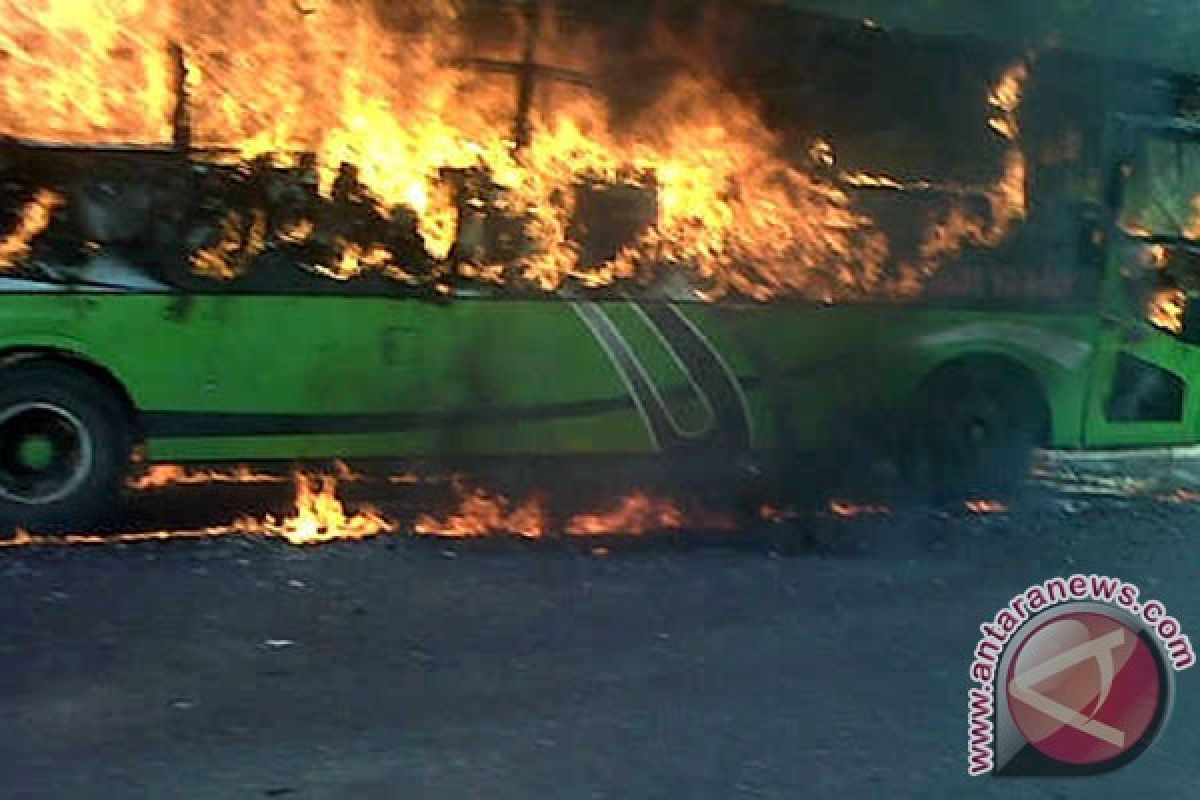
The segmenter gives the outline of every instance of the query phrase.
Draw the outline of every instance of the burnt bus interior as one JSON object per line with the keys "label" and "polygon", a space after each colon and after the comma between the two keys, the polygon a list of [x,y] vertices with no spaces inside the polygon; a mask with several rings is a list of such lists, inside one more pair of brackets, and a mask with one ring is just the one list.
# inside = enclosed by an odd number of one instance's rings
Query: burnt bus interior
{"label": "burnt bus interior", "polygon": [[[1105,121],[1114,110],[1151,115],[1175,113],[1195,96],[1195,85],[1175,76],[1061,51],[1021,52],[970,41],[933,40],[774,7],[714,28],[679,19],[657,20],[709,61],[730,91],[755,103],[789,161],[848,194],[857,210],[871,217],[890,243],[886,269],[935,260],[915,293],[859,299],[1028,304],[1088,302],[1098,284],[1094,230],[1102,215],[1109,163]],[[156,148],[122,145],[99,147],[10,139],[0,142],[0,237],[18,234],[31,204],[47,189],[62,199],[47,209],[49,221],[3,275],[66,283],[95,281],[86,268],[100,256],[129,262],[167,287],[190,291],[448,294],[446,289],[478,284],[465,266],[482,251],[489,262],[514,261],[522,256],[522,219],[513,219],[495,199],[500,190],[485,170],[446,170],[441,178],[454,194],[459,216],[456,244],[444,259],[430,254],[411,209],[380,204],[351,165],[343,165],[330,189],[319,190],[313,155],[298,154],[284,167],[268,156],[244,162],[192,140],[185,66],[180,55],[173,141]],[[672,77],[690,65],[657,54],[638,56],[648,27],[642,14],[612,16],[581,6],[555,22],[562,28],[580,27],[612,45],[590,73],[539,62],[535,25],[523,30],[508,17],[482,12],[467,21],[472,52],[458,61],[461,68],[513,86],[514,147],[527,146],[528,126],[548,93],[564,86],[603,97],[615,129],[640,116]],[[570,235],[586,264],[609,259],[654,222],[658,207],[653,173],[619,183],[577,182]],[[337,271],[338,249],[350,242],[363,252],[386,251],[404,270],[361,270],[350,276]],[[978,228],[941,252],[929,232],[957,217]],[[998,80],[1015,67],[1022,70],[1009,106],[994,97]],[[514,280],[475,286],[502,295],[538,293]],[[589,290],[655,293],[657,278]],[[218,249],[223,263],[212,270],[197,269],[198,254]],[[240,211],[241,230],[229,231],[229,211]]]}

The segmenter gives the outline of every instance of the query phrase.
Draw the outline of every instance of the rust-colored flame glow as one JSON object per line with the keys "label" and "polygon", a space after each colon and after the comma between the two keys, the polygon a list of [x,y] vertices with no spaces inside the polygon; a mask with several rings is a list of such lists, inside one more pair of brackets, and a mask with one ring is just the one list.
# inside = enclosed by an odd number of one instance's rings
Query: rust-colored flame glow
{"label": "rust-colored flame glow", "polygon": [[527,538],[539,538],[546,533],[546,518],[542,503],[535,497],[515,507],[507,498],[491,494],[481,489],[468,490],[456,481],[456,487],[460,497],[458,509],[442,520],[428,514],[421,515],[413,525],[413,531],[418,535],[470,538],[502,534],[515,535]]}
{"label": "rust-colored flame glow", "polygon": [[[177,78],[172,47],[182,51],[192,144],[213,156],[237,161],[265,155],[294,166],[298,152],[316,156],[316,184],[329,196],[341,165],[351,163],[385,213],[400,207],[413,211],[428,252],[441,259],[457,244],[468,272],[482,279],[516,279],[552,291],[569,281],[595,287],[630,278],[650,280],[664,266],[688,275],[706,299],[732,292],[763,300],[796,292],[832,300],[851,295],[904,291],[921,276],[931,274],[958,243],[995,243],[1023,213],[1024,164],[1013,155],[1003,180],[990,196],[990,219],[982,223],[963,210],[936,224],[919,263],[900,279],[885,274],[889,242],[843,190],[794,165],[752,104],[726,91],[695,46],[683,45],[664,32],[650,37],[656,55],[685,65],[670,87],[618,130],[605,103],[582,88],[543,82],[531,117],[528,147],[519,151],[512,141],[514,98],[512,77],[480,74],[455,59],[471,51],[458,0],[387,4],[364,0],[0,0],[5,22],[0,48],[8,56],[0,80],[0,132],[66,142],[167,142],[171,136]],[[643,233],[605,263],[584,263],[579,244],[568,235],[581,184],[620,186],[652,193],[657,199]],[[233,277],[266,245],[261,210],[228,211],[215,241],[192,257],[196,270],[215,277]],[[481,170],[493,185],[475,203],[519,222],[518,253],[498,256],[471,238],[471,227],[445,171]],[[592,74],[604,54],[585,34],[561,32],[546,15],[538,55],[546,62]],[[992,126],[1010,140],[1018,136],[1016,117],[1029,67],[1022,62],[1003,75],[987,97]],[[405,277],[408,265],[391,263],[388,251],[346,242],[328,272],[342,279],[371,269]],[[275,233],[286,242],[312,234],[311,220]],[[833,151],[826,142],[813,143],[814,162],[832,166]]]}
{"label": "rust-colored flame glow", "polygon": [[234,527],[244,533],[261,534],[284,539],[293,545],[318,545],[337,541],[366,539],[396,531],[396,525],[368,507],[348,516],[337,494],[337,478],[330,475],[315,476],[297,472],[294,479],[296,487],[296,509],[293,515],[280,521],[268,516],[263,520],[244,519],[237,522]]}
{"label": "rust-colored flame glow", "polygon": [[365,481],[367,478],[365,474],[355,469],[345,462],[337,459],[333,464],[334,475],[338,483],[355,483]]}
{"label": "rust-colored flame glow", "polygon": [[1001,514],[1008,513],[1009,508],[1005,503],[995,500],[982,499],[978,500],[969,500],[964,504],[967,510],[976,514]]}
{"label": "rust-colored flame glow", "polygon": [[131,489],[141,491],[176,485],[233,484],[250,484],[281,483],[286,480],[285,476],[256,471],[246,466],[237,466],[227,470],[192,469],[178,465],[154,465],[141,474],[130,478],[127,485]]}
{"label": "rust-colored flame glow", "polygon": [[[189,486],[211,484],[269,484],[282,483],[290,479],[286,475],[258,470],[243,464],[221,469],[194,468],[176,464],[156,464],[127,480],[128,488],[138,491],[150,490],[172,486]],[[368,477],[339,460],[333,462],[333,476],[339,484],[365,482]],[[412,476],[393,476],[390,480],[395,483],[409,482],[399,478],[411,477],[413,483],[420,482],[420,477]]]}
{"label": "rust-colored flame glow", "polygon": [[1020,108],[1025,85],[1029,77],[1029,65],[1023,60],[1010,67],[992,89],[987,100],[994,111],[989,123],[992,128],[1008,140],[1016,140],[1019,135],[1018,112]]}
{"label": "rust-colored flame glow", "polygon": [[1027,167],[1025,157],[1018,147],[1012,147],[1006,155],[1004,176],[984,194],[990,211],[985,219],[960,204],[951,210],[945,217],[931,226],[921,247],[922,273],[930,275],[949,259],[957,255],[966,245],[995,246],[1004,240],[1012,230],[1014,224],[1025,217],[1027,208],[1026,185]]}
{"label": "rust-colored flame glow", "polygon": [[763,504],[758,511],[758,516],[760,520],[772,524],[781,524],[793,520],[798,516],[796,511],[792,509],[783,508],[770,504]]}
{"label": "rust-colored flame glow", "polygon": [[137,543],[215,538],[245,533],[236,526],[219,526],[188,531],[184,530],[140,532],[135,533],[101,534],[43,535],[29,533],[23,529],[18,529],[12,538],[0,541],[0,549],[6,548],[10,549],[35,546],[43,547],[54,546],[103,546],[124,543]]}
{"label": "rust-colored flame glow", "polygon": [[995,247],[1006,239],[1017,223],[1025,219],[1028,212],[1027,181],[1028,167],[1026,157],[1018,141],[1019,132],[1018,115],[1025,84],[1029,76],[1029,65],[1021,60],[1009,68],[989,93],[988,101],[993,110],[990,126],[1010,142],[1005,158],[1004,170],[998,181],[983,192],[988,212],[984,216],[969,208],[965,202],[958,204],[930,225],[920,248],[919,263],[904,268],[901,279],[902,292],[914,293],[947,262],[955,257],[967,246]]}
{"label": "rust-colored flame glow", "polygon": [[571,519],[566,528],[569,535],[600,535],[623,534],[638,535],[653,531],[667,531],[678,530],[686,526],[686,516],[671,500],[652,497],[643,493],[635,493],[626,497],[612,510],[600,513],[580,514]]}
{"label": "rust-colored flame glow", "polygon": [[1200,503],[1200,491],[1187,488],[1179,488],[1169,493],[1159,496],[1159,501],[1174,504],[1191,504]]}
{"label": "rust-colored flame glow", "polygon": [[891,514],[892,510],[889,506],[877,504],[862,504],[844,500],[832,500],[829,505],[829,510],[833,515],[844,518],[850,518],[862,516],[886,516]]}
{"label": "rust-colored flame glow", "polygon": [[234,278],[246,271],[252,261],[264,251],[266,246],[266,214],[260,210],[252,210],[247,214],[237,211],[229,211],[221,221],[219,238],[211,245],[199,250],[191,256],[192,269],[199,275],[226,280]]}
{"label": "rust-colored flame glow", "polygon": [[61,194],[47,189],[39,189],[29,202],[25,204],[13,229],[0,242],[0,272],[11,268],[25,260],[30,255],[32,240],[47,228],[53,214],[65,201]]}
{"label": "rust-colored flame glow", "polygon": [[1180,289],[1172,288],[1164,288],[1155,292],[1148,301],[1146,315],[1151,324],[1164,331],[1177,335],[1183,334],[1188,298],[1186,292]]}
{"label": "rust-colored flame glow", "polygon": [[[426,514],[418,518],[412,529],[418,535],[470,538],[501,534],[514,535],[526,538],[540,538],[548,535],[548,522],[544,502],[535,496],[518,505],[504,497],[478,489],[467,489],[458,483],[459,502],[457,510],[442,519]],[[726,515],[706,512],[685,513],[672,500],[637,492],[622,499],[610,510],[593,513],[580,513],[570,518],[565,526],[566,534],[574,536],[632,535],[689,528],[708,530],[727,530],[736,527],[736,520]]]}
{"label": "rust-colored flame glow", "polygon": [[1200,194],[1191,198],[1191,215],[1183,234],[1185,237],[1193,240],[1200,239]]}
{"label": "rust-colored flame glow", "polygon": [[[360,540],[396,532],[397,526],[370,508],[363,508],[349,515],[337,495],[338,480],[336,476],[296,473],[293,477],[296,493],[294,514],[280,520],[270,515],[262,519],[244,517],[229,525],[190,530],[158,531],[114,534],[38,535],[20,529],[12,539],[0,542],[0,547],[98,545],[212,538],[243,535],[280,539],[297,546],[321,545],[339,541]],[[149,471],[143,478],[130,483],[136,490],[176,484],[227,483],[264,483],[282,480],[277,476],[254,473],[243,467],[230,472],[208,471],[189,471],[179,467],[160,467]]]}
{"label": "rust-colored flame glow", "polygon": [[[299,547],[368,539],[409,530],[416,536],[467,538],[508,535],[537,540],[550,534],[545,501],[536,495],[518,504],[500,495],[466,487],[459,478],[453,481],[458,494],[458,508],[443,518],[422,513],[407,530],[368,506],[349,513],[338,496],[339,475],[295,473],[292,478],[296,491],[294,512],[288,517],[239,518],[231,524],[197,529],[106,534],[42,535],[19,530],[12,539],[0,542],[0,548],[39,546],[100,545],[242,536],[277,539]],[[736,529],[739,523],[734,517],[701,509],[684,512],[671,500],[638,492],[625,497],[607,512],[577,514],[564,526],[567,534],[577,536],[630,535],[686,529],[713,531]],[[277,483],[284,478],[240,467],[230,471],[190,470],[175,466],[159,466],[130,483],[131,488],[145,490],[167,486],[212,483]],[[348,480],[361,480],[363,476],[342,464],[336,470]],[[792,518],[789,512],[763,511],[763,518],[781,521]],[[399,475],[390,480],[395,483],[406,484],[427,480],[413,475]]]}
{"label": "rust-colored flame glow", "polygon": [[932,185],[921,181],[916,183],[902,181],[889,175],[863,172],[855,172],[853,173],[843,173],[840,177],[841,181],[849,185],[861,188],[881,188],[902,191],[927,188]]}

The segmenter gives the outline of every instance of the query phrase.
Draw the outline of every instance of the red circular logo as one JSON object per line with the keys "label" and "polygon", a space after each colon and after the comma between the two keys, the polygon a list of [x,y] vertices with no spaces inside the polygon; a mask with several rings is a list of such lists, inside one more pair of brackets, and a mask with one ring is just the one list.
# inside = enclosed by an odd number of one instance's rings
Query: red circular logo
{"label": "red circular logo", "polygon": [[1101,613],[1081,611],[1063,614],[1035,629],[1021,644],[1010,665],[1005,686],[1011,718],[1028,743],[1049,758],[1067,764],[1094,765],[1116,759],[1138,746],[1151,731],[1166,695],[1157,658],[1145,640],[1123,622]]}

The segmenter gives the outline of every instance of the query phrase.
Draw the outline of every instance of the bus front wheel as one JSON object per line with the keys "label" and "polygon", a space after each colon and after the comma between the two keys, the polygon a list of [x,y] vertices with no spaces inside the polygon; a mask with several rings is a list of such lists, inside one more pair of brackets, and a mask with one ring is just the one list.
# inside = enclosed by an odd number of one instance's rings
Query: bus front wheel
{"label": "bus front wheel", "polygon": [[967,362],[948,366],[927,379],[915,396],[899,459],[912,487],[938,500],[960,499],[975,494],[1013,491],[1029,474],[1035,449],[1045,437],[1047,415],[1033,379],[1005,362],[985,360],[977,363]]}
{"label": "bus front wheel", "polygon": [[129,421],[122,402],[110,389],[83,372],[51,362],[24,362],[0,370],[0,535],[10,535],[17,529],[50,533],[84,530],[97,522],[119,497],[121,485],[128,468],[132,447]]}

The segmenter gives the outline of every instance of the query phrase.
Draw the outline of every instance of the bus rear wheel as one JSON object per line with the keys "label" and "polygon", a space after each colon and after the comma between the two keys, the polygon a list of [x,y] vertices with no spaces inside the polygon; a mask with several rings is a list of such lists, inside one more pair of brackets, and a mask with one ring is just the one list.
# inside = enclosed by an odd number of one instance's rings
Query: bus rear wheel
{"label": "bus rear wheel", "polygon": [[10,535],[17,529],[48,533],[84,530],[98,522],[117,500],[128,467],[132,448],[131,430],[122,402],[107,387],[83,373],[66,366],[44,362],[28,362],[0,370],[0,535]]}

